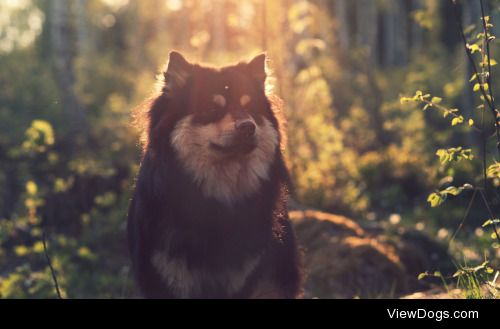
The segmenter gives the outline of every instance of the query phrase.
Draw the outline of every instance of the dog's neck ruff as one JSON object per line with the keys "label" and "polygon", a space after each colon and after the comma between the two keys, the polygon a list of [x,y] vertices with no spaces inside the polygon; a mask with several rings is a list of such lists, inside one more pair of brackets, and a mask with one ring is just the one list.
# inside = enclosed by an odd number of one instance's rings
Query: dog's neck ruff
{"label": "dog's neck ruff", "polygon": [[271,164],[274,160],[276,149],[279,143],[277,131],[268,120],[264,119],[264,123],[257,127],[257,147],[250,154],[235,158],[220,157],[205,145],[200,145],[198,138],[193,138],[193,134],[196,134],[196,130],[191,128],[191,117],[188,116],[177,123],[171,135],[171,143],[177,154],[178,159],[184,168],[192,178],[194,182],[201,190],[205,197],[212,198],[229,205],[246,198],[257,192],[262,182],[269,179],[269,172]]}

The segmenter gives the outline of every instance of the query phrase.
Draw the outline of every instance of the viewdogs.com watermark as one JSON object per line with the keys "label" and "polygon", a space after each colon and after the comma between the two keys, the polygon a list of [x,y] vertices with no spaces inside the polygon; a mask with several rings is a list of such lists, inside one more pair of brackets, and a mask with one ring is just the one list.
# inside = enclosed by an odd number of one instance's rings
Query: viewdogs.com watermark
{"label": "viewdogs.com watermark", "polygon": [[436,310],[427,310],[422,308],[418,308],[420,309],[412,310],[386,309],[390,319],[433,319],[438,322],[447,319],[479,319],[479,311],[458,311]]}

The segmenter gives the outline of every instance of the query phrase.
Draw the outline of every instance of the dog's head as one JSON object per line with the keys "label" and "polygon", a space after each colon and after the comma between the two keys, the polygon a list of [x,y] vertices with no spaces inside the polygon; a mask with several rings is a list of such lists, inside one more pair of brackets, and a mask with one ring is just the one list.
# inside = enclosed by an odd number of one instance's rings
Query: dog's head
{"label": "dog's head", "polygon": [[261,180],[268,178],[268,170],[277,153],[280,144],[279,123],[265,90],[266,74],[266,58],[264,54],[257,56],[250,61],[220,68],[213,68],[189,63],[180,53],[172,52],[165,72],[161,95],[155,102],[150,112],[149,147],[159,153],[167,139],[177,158],[198,184],[212,196],[227,201],[249,194],[257,189]]}

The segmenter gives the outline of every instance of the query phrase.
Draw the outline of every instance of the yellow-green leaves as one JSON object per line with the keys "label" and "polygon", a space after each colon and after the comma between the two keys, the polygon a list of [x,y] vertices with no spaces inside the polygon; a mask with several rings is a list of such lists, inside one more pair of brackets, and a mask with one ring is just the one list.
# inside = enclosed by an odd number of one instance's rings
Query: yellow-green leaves
{"label": "yellow-green leaves", "polygon": [[419,91],[416,91],[415,95],[411,97],[400,97],[400,103],[402,104],[410,102],[423,102],[432,96],[430,94],[426,94],[424,95],[422,91],[418,90]]}
{"label": "yellow-green leaves", "polygon": [[436,207],[444,203],[449,195],[456,196],[463,192],[465,190],[473,189],[473,186],[470,184],[464,184],[463,186],[459,187],[451,186],[441,191],[437,191],[432,193],[428,196],[427,200],[431,205],[431,207]]}
{"label": "yellow-green leaves", "polygon": [[496,225],[500,224],[500,219],[489,219],[483,223],[482,226],[482,227],[486,227],[492,225]]}
{"label": "yellow-green leaves", "polygon": [[487,169],[487,177],[490,178],[500,178],[500,163],[498,162],[493,163],[495,164],[490,165]]}
{"label": "yellow-green leaves", "polygon": [[471,274],[473,274],[484,271],[485,272],[489,274],[493,273],[494,271],[489,265],[489,261],[485,260],[483,263],[475,267],[463,267],[458,270],[453,275],[454,278],[464,276]]}
{"label": "yellow-green leaves", "polygon": [[473,91],[476,92],[480,91],[482,86],[482,88],[485,92],[489,90],[489,86],[488,83],[482,83],[484,84],[476,83],[475,83],[473,87]]}
{"label": "yellow-green leaves", "polygon": [[[454,126],[461,124],[465,122],[465,118],[459,114],[459,110],[455,108],[449,108],[440,104],[444,101],[441,97],[433,96],[429,94],[423,94],[423,92],[419,90],[420,91],[416,91],[415,95],[411,97],[406,97],[404,96],[400,97],[400,103],[403,104],[411,102],[420,102],[424,104],[423,111],[425,111],[432,107],[442,111],[443,117],[445,118],[452,115],[451,125]],[[487,90],[489,89],[487,83],[483,84],[475,83],[474,90],[476,91],[481,89],[481,86]],[[474,125],[474,121],[470,118],[467,122],[470,128]],[[477,75],[475,74],[471,77],[471,81],[477,79]]]}
{"label": "yellow-green leaves", "polygon": [[468,160],[472,160],[474,157],[471,149],[464,149],[461,147],[454,147],[456,148],[442,149],[438,149],[436,153],[440,160],[441,164],[445,164],[453,161],[457,162],[463,159]]}
{"label": "yellow-green leaves", "polygon": [[428,202],[431,204],[431,207],[436,207],[440,205],[445,201],[446,197],[442,196],[439,192],[433,192],[428,196],[427,201]]}
{"label": "yellow-green leaves", "polygon": [[445,279],[440,271],[434,271],[433,273],[426,271],[427,272],[420,273],[418,276],[418,280],[421,280],[428,277],[435,277]]}
{"label": "yellow-green leaves", "polygon": [[437,104],[441,103],[442,99],[443,98],[437,97],[432,97],[431,102],[431,103],[436,104]]}
{"label": "yellow-green leaves", "polygon": [[485,54],[482,59],[480,63],[480,66],[484,68],[488,67],[489,66],[494,66],[498,64],[497,61],[492,58],[490,58]]}
{"label": "yellow-green leaves", "polygon": [[490,17],[489,15],[487,16],[483,16],[485,17],[480,19],[483,20],[485,24],[487,29],[489,29],[493,27],[494,26],[490,21]]}
{"label": "yellow-green leaves", "polygon": [[481,49],[478,44],[473,44],[471,45],[467,44],[467,48],[469,49],[472,54],[474,54],[476,52],[480,52],[481,50]]}
{"label": "yellow-green leaves", "polygon": [[464,122],[464,117],[460,115],[461,116],[458,116],[452,119],[451,124],[453,126],[460,124]]}
{"label": "yellow-green leaves", "polygon": [[28,181],[26,184],[26,190],[27,194],[31,196],[35,196],[37,194],[38,190],[37,184],[36,183],[32,181]]}
{"label": "yellow-green leaves", "polygon": [[31,125],[25,132],[26,138],[22,146],[25,151],[30,151],[40,153],[46,151],[47,147],[53,145],[55,140],[54,135],[53,129],[50,123],[46,121],[42,120],[34,120]]}

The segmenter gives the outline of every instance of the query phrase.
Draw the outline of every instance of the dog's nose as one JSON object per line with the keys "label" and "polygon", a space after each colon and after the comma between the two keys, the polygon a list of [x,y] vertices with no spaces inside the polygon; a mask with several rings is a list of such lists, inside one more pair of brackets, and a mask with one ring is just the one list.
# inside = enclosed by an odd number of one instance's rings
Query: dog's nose
{"label": "dog's nose", "polygon": [[252,121],[247,119],[248,120],[245,120],[237,121],[235,125],[236,125],[236,130],[238,134],[242,137],[252,137],[255,133],[256,126],[255,125]]}

